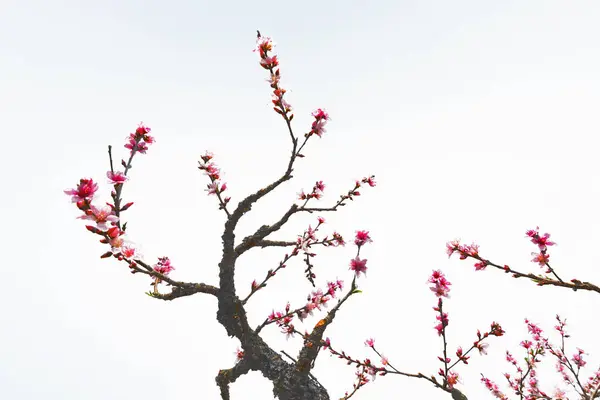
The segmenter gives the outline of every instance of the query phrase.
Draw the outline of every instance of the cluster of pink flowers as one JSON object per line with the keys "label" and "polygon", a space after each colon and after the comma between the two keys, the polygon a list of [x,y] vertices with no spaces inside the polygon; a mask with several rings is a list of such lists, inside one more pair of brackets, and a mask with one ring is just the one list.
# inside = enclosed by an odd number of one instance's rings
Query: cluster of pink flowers
{"label": "cluster of pink flowers", "polygon": [[508,397],[499,389],[498,385],[489,379],[484,376],[482,376],[481,380],[484,384],[486,388],[490,391],[493,396],[499,399],[504,400],[508,400]]}
{"label": "cluster of pink flowers", "polygon": [[[273,107],[276,112],[284,117],[287,123],[291,122],[294,116],[291,112],[292,107],[283,96],[286,94],[286,89],[282,88],[280,84],[281,76],[279,65],[279,61],[277,55],[270,55],[275,45],[270,37],[264,37],[259,34],[257,40],[256,48],[253,51],[258,52],[260,59],[260,64],[264,69],[268,70],[270,75],[267,80],[273,90],[272,99]],[[318,108],[311,114],[314,119],[309,132],[304,135],[307,138],[314,135],[321,137],[326,131],[325,127],[330,118],[327,112],[323,108]]]}
{"label": "cluster of pink flowers", "polygon": [[130,134],[127,139],[129,143],[126,143],[124,147],[130,150],[131,157],[137,152],[145,154],[148,149],[148,145],[155,143],[155,138],[149,135],[151,129],[147,127],[142,124],[140,124],[134,133]]}
{"label": "cluster of pink flowers", "polygon": [[361,259],[359,256],[361,247],[367,243],[372,242],[371,238],[368,231],[361,230],[363,231],[357,231],[354,243],[358,247],[358,251],[356,256],[350,261],[350,270],[354,271],[356,277],[359,278],[361,273],[366,276],[367,266],[366,268],[367,259]]}
{"label": "cluster of pink flowers", "polygon": [[330,118],[327,112],[320,108],[314,111],[310,114],[314,117],[314,121],[312,122],[311,129],[305,136],[308,137],[314,134],[320,137],[326,132],[325,127]]}
{"label": "cluster of pink flowers", "polygon": [[458,253],[461,260],[466,259],[470,257],[479,260],[474,264],[476,271],[484,270],[489,263],[487,260],[482,259],[479,255],[479,246],[474,243],[470,245],[461,245],[459,240],[454,240],[446,244],[446,248],[448,257],[451,257],[453,253]]}
{"label": "cluster of pink flowers", "polygon": [[98,189],[98,184],[93,181],[93,179],[83,178],[76,187],[75,189],[69,189],[64,191],[64,193],[71,196],[71,200],[73,203],[77,203],[77,207],[82,209],[86,202],[90,203]]}
{"label": "cluster of pink flowers", "polygon": [[292,337],[296,331],[295,327],[292,323],[295,315],[300,321],[304,321],[309,315],[313,316],[315,309],[321,311],[322,309],[327,307],[327,303],[337,295],[336,291],[341,291],[343,288],[343,280],[337,280],[333,282],[327,282],[328,291],[324,292],[320,289],[313,291],[307,297],[307,303],[302,307],[290,312],[291,308],[291,304],[287,303],[284,311],[272,311],[267,318],[268,323],[275,322],[280,328],[282,333],[286,334],[287,338]]}
{"label": "cluster of pink flowers", "polygon": [[175,269],[171,264],[170,258],[166,257],[161,257],[158,259],[158,263],[154,265],[153,270],[165,276]]}
{"label": "cluster of pink flowers", "polygon": [[257,39],[257,45],[254,51],[258,51],[260,58],[260,64],[263,68],[268,70],[270,74],[268,81],[273,91],[272,101],[274,105],[274,110],[289,121],[294,118],[292,114],[288,115],[292,109],[291,105],[283,98],[286,92],[280,85],[281,74],[279,68],[279,61],[276,54],[272,56],[268,54],[273,50],[275,45],[270,37],[264,37],[259,35]]}
{"label": "cluster of pink flowers", "polygon": [[[557,387],[552,397],[548,396],[545,392],[540,389],[537,374],[537,366],[542,361],[542,357],[548,352],[557,359],[556,368],[563,378],[564,382],[575,389],[579,389],[579,394],[584,398],[590,397],[600,386],[600,369],[591,376],[584,385],[580,375],[580,370],[586,363],[582,357],[586,352],[578,348],[576,353],[569,360],[565,352],[565,341],[569,336],[565,331],[566,322],[556,315],[558,323],[555,328],[561,335],[561,345],[557,347],[549,342],[548,338],[543,336],[543,330],[536,324],[527,319],[525,321],[531,340],[524,340],[519,344],[526,351],[525,366],[521,367],[516,359],[510,352],[506,351],[506,359],[514,368],[516,372],[514,376],[506,372],[504,376],[509,386],[514,393],[524,399],[531,400],[542,398],[550,398],[560,400],[567,399],[565,391]],[[486,377],[482,377],[482,381],[491,394],[500,399],[509,399],[501,391],[497,385]]]}
{"label": "cluster of pink flowers", "polygon": [[301,200],[308,200],[312,198],[314,198],[318,200],[323,196],[323,193],[325,188],[325,184],[321,181],[317,181],[313,187],[311,192],[307,194],[306,194],[303,189],[298,195],[298,199]]}
{"label": "cluster of pink flowers", "polygon": [[368,243],[372,242],[372,239],[371,239],[368,231],[357,231],[354,243],[359,247],[360,247]]}
{"label": "cluster of pink flowers", "polygon": [[[227,189],[227,184],[221,182],[221,172],[217,165],[212,161],[214,155],[208,151],[201,157],[201,161],[198,161],[199,169],[205,171],[205,173],[209,178],[211,182],[210,184],[207,184],[207,189],[204,190],[208,192],[208,195],[213,195],[213,194],[218,196]],[[223,199],[223,205],[226,205],[230,201],[231,197],[227,197]]]}
{"label": "cluster of pink flowers", "polygon": [[437,297],[444,297],[449,298],[450,287],[451,283],[446,279],[443,273],[439,270],[434,270],[432,274],[428,280],[428,284],[429,283],[433,285],[429,289],[434,292]]}
{"label": "cluster of pink flowers", "polygon": [[547,247],[555,245],[556,243],[549,240],[551,234],[547,233],[540,235],[538,226],[535,230],[528,230],[525,236],[531,238],[531,242],[537,245],[539,249],[539,253],[533,251],[531,254],[533,257],[531,261],[537,263],[542,267],[546,266],[549,261],[549,255],[547,252]]}
{"label": "cluster of pink flowers", "polygon": [[[101,255],[102,258],[114,257],[121,261],[126,261],[135,274],[136,263],[134,259],[140,259],[141,255],[138,249],[126,240],[125,225],[121,226],[120,214],[128,209],[135,203],[131,202],[121,205],[121,194],[124,184],[128,181],[127,172],[131,167],[133,156],[137,153],[145,154],[149,145],[155,142],[154,137],[150,136],[150,128],[141,124],[127,138],[126,148],[130,150],[130,157],[129,162],[121,161],[124,171],[115,171],[112,162],[112,154],[109,150],[111,157],[111,169],[106,174],[109,183],[115,187],[111,194],[113,202],[100,206],[92,203],[99,186],[90,178],[82,178],[74,189],[65,190],[64,193],[71,196],[71,200],[83,214],[77,218],[93,221],[96,225],[86,225],[87,230],[102,237],[99,242],[110,245],[110,250]],[[167,275],[173,268],[166,257],[160,259],[154,270]]]}

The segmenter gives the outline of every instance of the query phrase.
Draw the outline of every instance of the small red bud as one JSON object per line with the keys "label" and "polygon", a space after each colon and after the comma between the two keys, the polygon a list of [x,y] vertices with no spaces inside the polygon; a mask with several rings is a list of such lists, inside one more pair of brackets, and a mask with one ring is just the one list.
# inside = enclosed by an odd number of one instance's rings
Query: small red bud
{"label": "small red bud", "polygon": [[125,211],[131,207],[134,203],[135,202],[130,202],[126,204],[121,208],[120,212],[121,211]]}
{"label": "small red bud", "polygon": [[86,225],[86,229],[91,232],[97,234],[102,234],[103,232],[99,229],[95,227],[90,225]]}

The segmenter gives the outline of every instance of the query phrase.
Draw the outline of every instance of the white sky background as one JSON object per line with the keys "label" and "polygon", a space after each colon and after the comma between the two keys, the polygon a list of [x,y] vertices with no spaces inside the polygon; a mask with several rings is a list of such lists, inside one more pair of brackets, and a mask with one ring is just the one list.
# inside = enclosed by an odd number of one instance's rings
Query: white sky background
{"label": "white sky background", "polygon": [[[434,330],[436,300],[425,283],[432,269],[442,268],[453,284],[448,309],[450,350],[473,343],[477,328],[484,330],[498,320],[508,333],[490,341],[489,356],[473,355],[469,364],[458,369],[469,399],[490,398],[479,379],[480,371],[500,383],[509,366],[502,355],[507,348],[522,358],[518,343],[527,337],[523,319],[528,316],[553,335],[555,313],[567,316],[572,336],[569,353],[584,347],[591,369],[600,363],[597,327],[599,295],[554,288],[540,288],[493,270],[475,273],[471,262],[446,259],[445,242],[458,237],[481,244],[481,255],[526,271],[541,271],[529,258],[536,249],[523,235],[537,225],[559,243],[551,251],[551,263],[565,277],[600,282],[597,253],[599,219],[598,142],[600,4],[595,1],[405,1],[391,2],[311,1],[278,3],[171,1],[4,1],[0,6],[0,130],[2,137],[3,282],[0,339],[0,398],[13,399],[219,399],[214,379],[219,369],[232,367],[237,344],[216,321],[216,300],[201,294],[167,303],[147,297],[149,278],[129,274],[125,264],[98,258],[106,250],[76,217],[80,213],[62,192],[86,176],[102,182],[100,200],[109,200],[107,144],[113,144],[116,158],[125,157],[124,139],[143,119],[158,140],[145,156],[137,156],[123,198],[136,204],[125,214],[131,238],[142,245],[149,263],[166,254],[173,260],[175,279],[216,284],[224,215],[203,191],[208,180],[196,167],[200,154],[210,149],[225,174],[233,204],[282,174],[291,148],[283,120],[271,109],[267,74],[252,51],[257,29],[275,39],[288,101],[295,107],[294,125],[297,135],[308,131],[313,108],[325,107],[333,118],[323,139],[311,139],[293,179],[256,206],[240,223],[238,238],[278,219],[302,188],[309,190],[317,179],[328,184],[321,205],[330,205],[360,177],[375,173],[378,185],[336,214],[325,214],[324,233],[338,230],[349,240],[357,229],[368,229],[375,241],[360,252],[368,259],[368,278],[359,280],[363,294],[351,297],[327,332],[334,345],[357,357],[374,356],[362,343],[369,337],[403,371],[436,374],[441,342]],[[303,277],[303,263],[296,259],[250,302],[248,310],[253,327],[288,300],[300,307],[311,288]],[[361,389],[356,399],[403,398],[449,399],[449,395],[422,381],[388,375]],[[355,368],[322,352],[314,373],[336,399],[352,388]],[[285,250],[251,251],[238,262],[238,294],[247,295],[251,281],[277,265]],[[337,277],[351,283],[348,263],[356,248],[350,246],[320,252],[315,261],[319,285]],[[270,399],[272,385],[254,372],[232,384],[232,399]],[[296,355],[301,339],[288,340],[273,327],[263,332],[274,348]],[[293,239],[318,217],[299,215],[274,238]],[[550,392],[560,378],[553,372],[541,375],[542,388]]]}

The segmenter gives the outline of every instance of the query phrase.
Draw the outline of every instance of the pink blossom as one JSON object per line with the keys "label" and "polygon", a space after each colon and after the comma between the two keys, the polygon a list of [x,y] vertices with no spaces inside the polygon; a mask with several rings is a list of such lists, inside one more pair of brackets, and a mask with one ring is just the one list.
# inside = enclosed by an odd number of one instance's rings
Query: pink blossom
{"label": "pink blossom", "polygon": [[361,230],[363,231],[357,231],[356,233],[355,242],[354,242],[358,247],[362,246],[367,243],[372,242],[372,240],[369,235],[369,231]]}
{"label": "pink blossom", "polygon": [[[505,332],[499,323],[493,322],[491,325],[490,333],[491,335],[499,337],[502,336]],[[487,347],[487,344],[484,345]]]}
{"label": "pink blossom", "polygon": [[324,224],[325,222],[325,218],[324,218],[320,216],[318,218],[318,223],[320,224]]}
{"label": "pink blossom", "polygon": [[323,119],[328,120],[330,119],[328,113],[324,110],[320,108],[312,112],[311,115],[316,119]]}
{"label": "pink blossom", "polygon": [[533,257],[532,262],[536,262],[541,266],[545,266],[549,261],[549,255],[544,253],[543,252],[539,253],[532,252],[531,254]]}
{"label": "pink blossom", "polygon": [[366,268],[367,259],[362,259],[362,260],[359,257],[353,258],[350,263],[350,267],[349,269],[354,271],[356,275],[356,277],[359,277],[361,272],[362,273],[366,275],[367,267]]}
{"label": "pink blossom", "polygon": [[322,134],[326,132],[325,126],[330,119],[328,113],[323,110],[319,108],[318,110],[313,111],[311,115],[316,119],[312,122],[311,131],[307,135],[309,136],[315,134],[320,137],[322,137]]}
{"label": "pink blossom", "polygon": [[121,246],[120,251],[122,256],[127,259],[131,259],[137,255],[137,249],[129,245],[123,245],[125,246]]}
{"label": "pink blossom", "polygon": [[566,395],[566,392],[562,390],[559,388],[555,388],[554,394],[553,395],[553,399],[556,400],[565,400],[567,399]]}
{"label": "pink blossom", "polygon": [[346,243],[340,233],[335,232],[332,234],[333,238],[333,245],[337,247],[338,246],[345,246]]}
{"label": "pink blossom", "polygon": [[481,379],[481,380],[489,391],[497,398],[504,400],[508,399],[500,390],[497,384],[496,384],[487,378],[486,379],[483,375]]}
{"label": "pink blossom", "polygon": [[272,51],[275,44],[270,37],[268,37],[258,36],[256,44],[256,48],[252,51],[258,51],[261,57],[263,57],[268,51]]}
{"label": "pink blossom", "polygon": [[449,371],[451,372],[448,372],[448,376],[446,378],[448,385],[451,389],[458,383],[459,383],[459,374],[453,371]]}
{"label": "pink blossom", "polygon": [[520,345],[526,349],[530,349],[533,343],[532,342],[528,340],[525,340],[521,342]]}
{"label": "pink blossom", "polygon": [[551,246],[557,244],[549,240],[551,235],[549,233],[545,233],[542,235],[540,235],[538,226],[535,230],[528,230],[526,233],[526,237],[531,237],[531,242],[537,245],[541,251],[546,250],[547,246]]}
{"label": "pink blossom", "polygon": [[114,185],[118,184],[122,184],[128,180],[128,178],[123,172],[119,171],[115,172],[109,171],[107,172],[107,176],[108,178],[110,183]]}
{"label": "pink blossom", "polygon": [[[441,336],[443,332],[445,327],[447,327],[449,323],[448,315],[447,313],[443,313],[440,315],[439,313],[436,317],[436,321],[437,319],[440,323],[433,328],[438,332],[439,337],[440,336]],[[439,311],[439,307],[435,309]]]}
{"label": "pink blossom", "polygon": [[[205,151],[205,154],[201,156],[201,160],[202,159],[204,163],[208,163],[214,156],[213,152]],[[202,163],[201,164],[202,166]]]}
{"label": "pink blossom", "polygon": [[327,122],[326,120],[317,120],[312,123],[311,130],[310,134],[315,134],[320,137],[326,132],[325,126]]}
{"label": "pink blossom", "polygon": [[451,283],[446,279],[443,273],[439,270],[434,270],[431,276],[428,281],[430,283],[434,285],[430,287],[430,290],[434,292],[437,297],[444,297],[449,298],[449,294],[450,288]]}
{"label": "pink blossom", "polygon": [[342,290],[343,285],[343,281],[339,280],[335,281],[337,282],[327,282],[328,289],[327,293],[332,297],[335,297],[335,293],[337,289]]}
{"label": "pink blossom", "polygon": [[92,220],[96,222],[98,228],[104,230],[108,229],[107,223],[116,223],[119,219],[114,213],[110,206],[104,206],[100,208],[91,204],[90,209],[87,210],[85,215],[78,217],[82,219]]}
{"label": "pink blossom", "polygon": [[365,341],[365,345],[369,347],[374,347],[374,339],[372,338],[370,338]]}
{"label": "pink blossom", "polygon": [[98,189],[98,185],[91,179],[82,178],[79,183],[75,189],[64,190],[65,194],[72,196],[71,201],[75,203],[86,200],[91,201]]}
{"label": "pink blossom", "polygon": [[143,125],[143,123],[140,123],[136,129],[136,130],[135,134],[141,137],[147,136],[150,131],[152,130],[148,127]]}
{"label": "pink blossom", "polygon": [[487,354],[487,348],[489,347],[488,343],[487,343],[480,342],[475,345],[480,354],[484,354],[483,355]]}
{"label": "pink blossom", "polygon": [[208,195],[215,194],[216,194],[219,188],[218,183],[218,182],[214,181],[216,182],[212,182],[209,184],[207,184],[207,189],[204,190],[208,192]]}
{"label": "pink blossom", "polygon": [[160,257],[158,263],[154,266],[153,270],[165,276],[167,275],[172,271],[175,269],[171,264],[170,258],[166,257]]}
{"label": "pink blossom", "polygon": [[262,58],[261,57],[260,65],[264,67],[263,68],[267,69],[271,69],[279,65],[279,61],[276,54],[273,56],[266,56]]}
{"label": "pink blossom", "polygon": [[477,244],[473,243],[470,245],[461,245],[459,239],[446,243],[447,253],[449,257],[455,252],[458,252],[461,260],[463,260],[469,257],[473,257],[475,258],[479,257],[478,251],[479,247]]}
{"label": "pink blossom", "polygon": [[362,182],[365,183],[366,183],[371,187],[372,187],[376,186],[376,182],[374,180],[374,176],[370,176],[370,177],[363,178]]}
{"label": "pink blossom", "polygon": [[155,143],[156,140],[148,133],[152,130],[141,123],[136,129],[135,133],[132,133],[127,137],[128,143],[126,143],[124,147],[131,150],[131,154],[138,152],[144,155],[148,149],[148,145]]}
{"label": "pink blossom", "polygon": [[578,348],[578,353],[574,354],[572,358],[572,360],[578,368],[581,368],[585,366],[587,362],[583,360],[582,356],[586,353],[581,349]]}
{"label": "pink blossom", "polygon": [[201,168],[205,170],[205,174],[209,176],[212,180],[216,180],[220,179],[220,170],[214,163],[210,163],[205,165]]}

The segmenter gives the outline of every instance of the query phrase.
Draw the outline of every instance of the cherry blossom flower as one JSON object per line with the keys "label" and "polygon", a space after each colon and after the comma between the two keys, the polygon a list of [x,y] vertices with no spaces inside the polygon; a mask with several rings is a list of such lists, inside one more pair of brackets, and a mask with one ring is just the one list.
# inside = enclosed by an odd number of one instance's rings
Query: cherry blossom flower
{"label": "cherry blossom flower", "polygon": [[434,292],[437,297],[444,297],[449,298],[449,294],[450,288],[451,283],[446,279],[443,273],[439,270],[434,270],[431,276],[428,281],[430,283],[434,285],[430,287],[430,290]]}
{"label": "cherry blossom flower", "polygon": [[545,266],[549,261],[549,254],[532,252],[531,254],[533,257],[531,261],[537,263],[541,266]]}
{"label": "cherry blossom flower", "polygon": [[369,347],[374,347],[374,339],[372,338],[370,338],[365,341],[365,345]]}
{"label": "cherry blossom flower", "polygon": [[122,184],[128,180],[128,178],[123,172],[119,171],[115,172],[109,171],[108,170],[107,175],[109,182],[110,183],[114,185],[118,184]]}
{"label": "cherry blossom flower", "polygon": [[335,247],[341,246],[345,246],[346,243],[340,233],[334,232],[332,235],[333,239],[332,240],[332,245]]}
{"label": "cherry blossom flower", "polygon": [[267,51],[272,51],[275,44],[270,37],[260,36],[257,39],[256,44],[256,48],[252,51],[258,51],[261,58],[266,55]]}
{"label": "cherry blossom flower", "polygon": [[453,371],[449,371],[447,376],[446,379],[447,382],[450,389],[451,389],[458,383],[459,383],[459,374]]}
{"label": "cherry blossom flower", "polygon": [[531,242],[537,245],[540,249],[542,251],[546,250],[547,246],[552,246],[556,244],[556,243],[549,240],[551,235],[549,233],[545,233],[542,235],[540,235],[538,226],[535,230],[528,230],[526,233],[526,237],[531,237]]}
{"label": "cherry blossom flower", "polygon": [[64,190],[64,193],[71,196],[71,202],[76,203],[82,201],[91,201],[95,194],[98,189],[98,184],[91,179],[82,178],[79,183],[75,189]]}
{"label": "cherry blossom flower", "polygon": [[85,215],[79,217],[79,219],[83,219],[92,220],[96,222],[98,228],[102,230],[108,230],[108,223],[116,223],[119,219],[114,213],[111,207],[107,206],[104,206],[100,208],[93,205],[92,204],[88,210],[87,209]]}
{"label": "cherry blossom flower", "polygon": [[156,265],[153,267],[154,271],[166,276],[167,275],[172,271],[175,269],[171,264],[170,258],[166,257],[161,257]]}
{"label": "cherry blossom flower", "polygon": [[355,244],[360,247],[367,243],[372,242],[372,240],[369,235],[368,231],[363,230],[361,231],[357,231],[356,234],[355,240]]}
{"label": "cherry blossom flower", "polygon": [[572,358],[572,360],[578,368],[580,368],[584,367],[587,363],[588,362],[584,361],[582,357],[585,353],[582,349],[578,348],[578,353],[574,354]]}
{"label": "cherry blossom flower", "polygon": [[[447,327],[449,323],[448,315],[447,313],[444,313],[436,315],[436,318],[439,322],[440,323],[433,328],[438,332],[439,337],[440,336],[441,336],[443,332],[445,327]],[[435,307],[434,310],[439,311],[439,308]]]}
{"label": "cherry blossom flower", "polygon": [[356,277],[359,277],[361,273],[365,274],[366,276],[367,266],[366,268],[367,259],[361,259],[358,257],[355,258],[350,261],[350,267],[349,269],[354,271],[356,275]]}
{"label": "cherry blossom flower", "polygon": [[376,186],[376,182],[374,180],[374,176],[370,176],[372,177],[363,178],[362,182],[365,183],[367,183],[370,187],[374,187]]}
{"label": "cherry blossom flower", "polygon": [[130,150],[132,155],[137,152],[145,154],[148,149],[148,145],[156,142],[155,138],[149,135],[150,128],[140,124],[134,133],[130,134],[127,139],[129,143],[126,143],[124,147]]}

